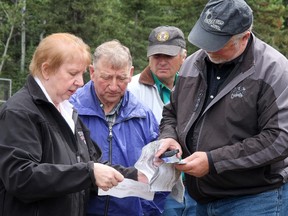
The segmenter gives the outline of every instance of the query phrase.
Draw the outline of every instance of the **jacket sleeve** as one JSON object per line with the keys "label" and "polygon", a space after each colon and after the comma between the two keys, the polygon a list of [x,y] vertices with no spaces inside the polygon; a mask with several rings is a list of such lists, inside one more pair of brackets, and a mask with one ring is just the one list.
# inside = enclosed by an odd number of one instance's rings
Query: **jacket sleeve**
{"label": "jacket sleeve", "polygon": [[177,119],[175,107],[175,101],[174,97],[175,93],[175,90],[172,90],[170,98],[170,103],[169,103],[163,107],[163,118],[161,119],[160,128],[160,132],[159,139],[168,138],[172,138],[176,140],[178,140],[177,132],[176,131]]}
{"label": "jacket sleeve", "polygon": [[[90,176],[91,168],[88,163],[79,163],[71,165],[59,164],[53,164],[53,161],[43,163],[42,160],[45,160],[43,152],[52,150],[43,145],[45,138],[46,140],[44,127],[39,120],[39,116],[23,111],[3,111],[0,115],[0,150],[1,154],[0,161],[0,177],[6,191],[24,202],[32,202],[43,199],[57,196],[61,196],[80,191],[89,188],[92,184]],[[46,133],[47,137],[50,135]]]}
{"label": "jacket sleeve", "polygon": [[114,169],[118,170],[125,178],[131,179],[136,181],[138,180],[137,169],[133,167],[124,167],[120,165],[111,165]]}

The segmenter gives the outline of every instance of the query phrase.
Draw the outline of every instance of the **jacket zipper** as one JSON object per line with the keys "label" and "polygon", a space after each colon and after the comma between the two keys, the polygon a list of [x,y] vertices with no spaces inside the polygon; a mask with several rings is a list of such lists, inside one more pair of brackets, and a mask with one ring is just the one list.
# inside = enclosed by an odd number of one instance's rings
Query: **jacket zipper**
{"label": "jacket zipper", "polygon": [[[113,136],[112,129],[112,125],[109,125],[109,134],[107,139],[109,143],[109,163],[112,164],[112,140]],[[109,204],[110,200],[110,196],[107,196],[106,202],[105,203],[105,207],[104,216],[108,216]]]}
{"label": "jacket zipper", "polygon": [[109,133],[108,137],[109,145],[109,161],[112,165],[112,140],[113,136],[112,129],[112,125],[109,125]]}

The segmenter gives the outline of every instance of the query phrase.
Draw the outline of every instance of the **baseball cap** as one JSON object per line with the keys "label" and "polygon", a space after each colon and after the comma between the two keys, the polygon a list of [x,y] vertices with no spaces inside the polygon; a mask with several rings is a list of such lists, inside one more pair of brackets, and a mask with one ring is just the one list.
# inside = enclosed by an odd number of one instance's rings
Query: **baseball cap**
{"label": "baseball cap", "polygon": [[186,43],[185,38],[183,33],[179,28],[172,26],[160,26],[154,29],[153,29],[149,36],[148,41],[149,39],[149,43],[147,51],[147,57],[149,57],[152,55],[159,54],[163,54],[171,56],[176,56],[179,52],[181,48],[186,48]]}
{"label": "baseball cap", "polygon": [[206,5],[201,14],[198,20],[192,29],[188,37],[188,41],[194,45],[202,49],[207,51],[214,52],[220,50],[230,40],[233,35],[239,34],[249,29],[252,24],[253,20],[253,16],[251,8],[247,4],[244,0],[210,0]]}

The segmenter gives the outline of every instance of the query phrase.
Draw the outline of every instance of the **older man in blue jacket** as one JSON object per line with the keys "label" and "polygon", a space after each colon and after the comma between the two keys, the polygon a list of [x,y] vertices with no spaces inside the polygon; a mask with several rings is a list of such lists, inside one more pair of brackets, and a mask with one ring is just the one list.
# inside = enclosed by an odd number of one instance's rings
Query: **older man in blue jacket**
{"label": "older man in blue jacket", "polygon": [[[74,94],[71,100],[78,112],[80,117],[91,131],[91,138],[98,143],[103,153],[103,159],[108,161],[112,164],[120,164],[124,166],[133,166],[141,154],[142,147],[150,142],[154,141],[158,136],[158,124],[151,110],[142,105],[130,92],[126,90],[133,74],[134,69],[132,65],[132,60],[129,49],[117,41],[113,40],[105,43],[96,48],[93,58],[93,65],[89,66],[91,80]],[[153,202],[145,200],[135,197],[119,198],[108,196],[92,196],[88,208],[88,215],[107,215],[112,216],[131,215],[135,216],[139,215],[160,215],[163,210],[165,198],[168,193],[157,193]]]}

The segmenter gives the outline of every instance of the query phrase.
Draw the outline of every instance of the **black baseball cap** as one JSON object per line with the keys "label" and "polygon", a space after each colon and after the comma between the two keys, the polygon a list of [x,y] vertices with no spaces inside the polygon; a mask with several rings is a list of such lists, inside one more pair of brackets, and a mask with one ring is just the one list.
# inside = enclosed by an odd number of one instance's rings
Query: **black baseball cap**
{"label": "black baseball cap", "polygon": [[234,35],[242,33],[249,29],[252,24],[253,20],[253,15],[252,10],[247,4],[244,0],[210,0],[206,5],[201,14],[200,17],[192,29],[188,37],[188,41],[194,45],[202,49],[207,51],[214,52],[220,50],[231,38]]}
{"label": "black baseball cap", "polygon": [[171,56],[176,56],[179,52],[181,48],[187,49],[186,48],[186,43],[185,38],[183,33],[179,28],[172,26],[160,26],[154,29],[153,29],[149,36],[148,41],[149,39],[149,43],[147,51],[147,57],[149,57],[152,55],[159,54],[163,54]]}

